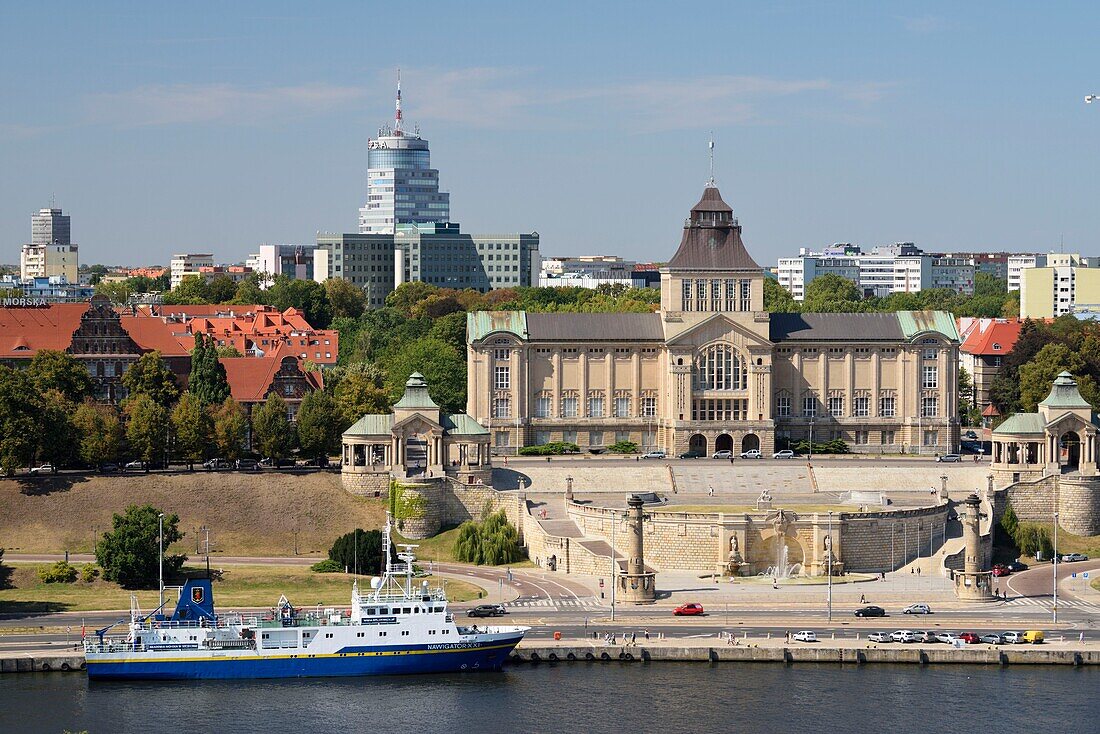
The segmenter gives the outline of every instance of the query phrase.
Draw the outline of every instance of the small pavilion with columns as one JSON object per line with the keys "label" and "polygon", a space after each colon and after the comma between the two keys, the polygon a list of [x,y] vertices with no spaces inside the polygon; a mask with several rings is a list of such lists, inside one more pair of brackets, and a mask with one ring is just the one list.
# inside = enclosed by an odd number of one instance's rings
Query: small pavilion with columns
{"label": "small pavilion with columns", "polygon": [[415,372],[407,380],[403,397],[394,405],[392,414],[365,415],[342,434],[342,473],[346,484],[359,484],[373,476],[388,483],[388,477],[426,479],[450,476],[468,484],[491,483],[490,432],[466,413],[447,414],[430,397],[427,383],[421,373]]}
{"label": "small pavilion with columns", "polygon": [[1038,413],[1017,413],[1006,420],[992,432],[992,468],[998,479],[1007,482],[1033,479],[1052,474],[1073,473],[1088,477],[1098,475],[1097,453],[1100,424],[1092,407],[1081,395],[1073,375],[1064,371],[1057,376],[1047,398],[1038,404]]}

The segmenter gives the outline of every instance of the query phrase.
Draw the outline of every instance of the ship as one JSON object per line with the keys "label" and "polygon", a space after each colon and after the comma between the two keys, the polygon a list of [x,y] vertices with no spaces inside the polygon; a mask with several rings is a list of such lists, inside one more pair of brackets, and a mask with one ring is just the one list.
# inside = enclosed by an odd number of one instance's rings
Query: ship
{"label": "ship", "polygon": [[474,671],[498,671],[529,629],[525,626],[460,624],[449,609],[445,591],[416,576],[412,544],[393,554],[388,516],[383,531],[384,574],[370,580],[370,590],[361,594],[358,581],[352,584],[350,608],[296,608],[284,595],[267,613],[215,613],[211,576],[187,579],[179,590],[175,610],[170,617],[158,610],[143,615],[133,598],[126,635],[109,633],[126,619],[99,630],[83,643],[89,679],[140,680],[249,679],[417,674]]}

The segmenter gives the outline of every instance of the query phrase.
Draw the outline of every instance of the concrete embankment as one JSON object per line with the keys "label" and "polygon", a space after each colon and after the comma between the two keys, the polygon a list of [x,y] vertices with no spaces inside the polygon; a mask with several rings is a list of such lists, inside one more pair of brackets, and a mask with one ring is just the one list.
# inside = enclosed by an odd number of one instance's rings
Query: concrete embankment
{"label": "concrete embankment", "polygon": [[21,655],[10,655],[0,657],[0,673],[45,672],[60,672],[81,671],[85,668],[85,659],[83,653],[67,653],[63,654],[51,653],[44,653],[38,654],[28,653]]}

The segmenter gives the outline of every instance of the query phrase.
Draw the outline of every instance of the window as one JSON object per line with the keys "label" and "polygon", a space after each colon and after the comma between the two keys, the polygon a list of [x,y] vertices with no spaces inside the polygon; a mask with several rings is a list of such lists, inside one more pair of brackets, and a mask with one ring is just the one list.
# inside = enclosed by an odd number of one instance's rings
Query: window
{"label": "window", "polygon": [[853,404],[853,415],[857,417],[867,417],[870,413],[870,398],[867,396],[855,396]]}
{"label": "window", "polygon": [[588,417],[604,417],[604,400],[603,395],[590,395],[588,399]]}
{"label": "window", "polygon": [[829,408],[829,414],[833,417],[844,417],[844,398],[841,396],[832,396],[828,398]]}
{"label": "window", "polygon": [[731,346],[723,344],[716,344],[702,350],[697,357],[694,388],[698,390],[745,390],[747,385],[747,366],[738,356]]}
{"label": "window", "polygon": [[552,417],[552,397],[548,395],[539,395],[535,401],[534,417],[539,418],[547,418]]}
{"label": "window", "polygon": [[619,396],[615,398],[614,413],[614,417],[625,418],[630,417],[630,397]]}
{"label": "window", "polygon": [[594,447],[603,446],[604,439],[602,431],[590,431],[589,434],[589,445]]}
{"label": "window", "polygon": [[725,279],[725,296],[724,311],[731,312],[736,310],[737,296],[737,292],[736,283],[738,282],[733,279]]}
{"label": "window", "polygon": [[569,443],[576,444],[578,436],[577,431],[573,430],[564,430],[562,436],[564,442]]}
{"label": "window", "polygon": [[508,418],[511,414],[510,405],[511,401],[509,397],[499,397],[494,400],[493,415],[496,418]]}
{"label": "window", "polygon": [[779,396],[776,400],[776,413],[778,417],[789,417],[791,414],[791,396]]}
{"label": "window", "polygon": [[657,398],[654,396],[644,396],[642,399],[642,417],[649,418],[656,417],[657,411]]}
{"label": "window", "polygon": [[869,444],[869,431],[863,430],[857,430],[855,433],[855,444],[860,445],[864,445]]}
{"label": "window", "polygon": [[615,431],[615,442],[618,443],[629,442],[631,437],[630,432],[628,431]]}
{"label": "window", "polygon": [[932,430],[925,430],[923,434],[923,446],[938,446],[938,431]]}
{"label": "window", "polygon": [[934,396],[921,397],[921,417],[936,417],[938,413],[938,397]]}
{"label": "window", "polygon": [[748,401],[743,399],[703,399],[692,401],[692,421],[738,421],[746,419]]}
{"label": "window", "polygon": [[689,312],[693,310],[692,287],[692,282],[689,280],[682,280],[682,311]]}
{"label": "window", "polygon": [[508,390],[510,387],[510,367],[506,366],[496,366],[494,369],[494,389],[501,390]]}
{"label": "window", "polygon": [[931,348],[925,348],[922,355],[924,360],[935,360],[937,356],[936,350]]}
{"label": "window", "polygon": [[751,311],[751,281],[746,279],[740,281],[740,310],[746,312]]}
{"label": "window", "polygon": [[574,394],[567,394],[562,397],[561,417],[566,418],[572,418],[577,417],[579,404],[578,397]]}
{"label": "window", "polygon": [[510,442],[510,431],[495,431],[495,446],[498,448],[505,448],[509,446]]}
{"label": "window", "polygon": [[816,396],[808,395],[810,396],[804,396],[802,400],[802,415],[809,418],[817,417],[817,403]]}
{"label": "window", "polygon": [[892,445],[894,442],[894,430],[884,430],[881,434],[881,443],[884,445]]}
{"label": "window", "polygon": [[922,369],[922,389],[936,389],[938,386],[938,370],[936,366],[924,366]]}
{"label": "window", "polygon": [[891,395],[880,397],[879,413],[880,417],[895,417],[895,397]]}

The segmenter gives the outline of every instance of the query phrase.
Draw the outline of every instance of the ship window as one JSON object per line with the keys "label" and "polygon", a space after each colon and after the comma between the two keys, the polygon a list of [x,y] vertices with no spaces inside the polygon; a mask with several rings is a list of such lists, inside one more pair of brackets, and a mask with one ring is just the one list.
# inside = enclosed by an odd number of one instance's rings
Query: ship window
{"label": "ship window", "polygon": [[409,608],[404,608],[403,611],[405,614],[409,614],[411,613],[411,609]]}
{"label": "ship window", "polygon": [[333,634],[331,633],[326,633],[326,638],[332,638],[333,636]]}
{"label": "ship window", "polygon": [[375,612],[375,608],[367,608],[366,611],[367,616],[374,616]]}

